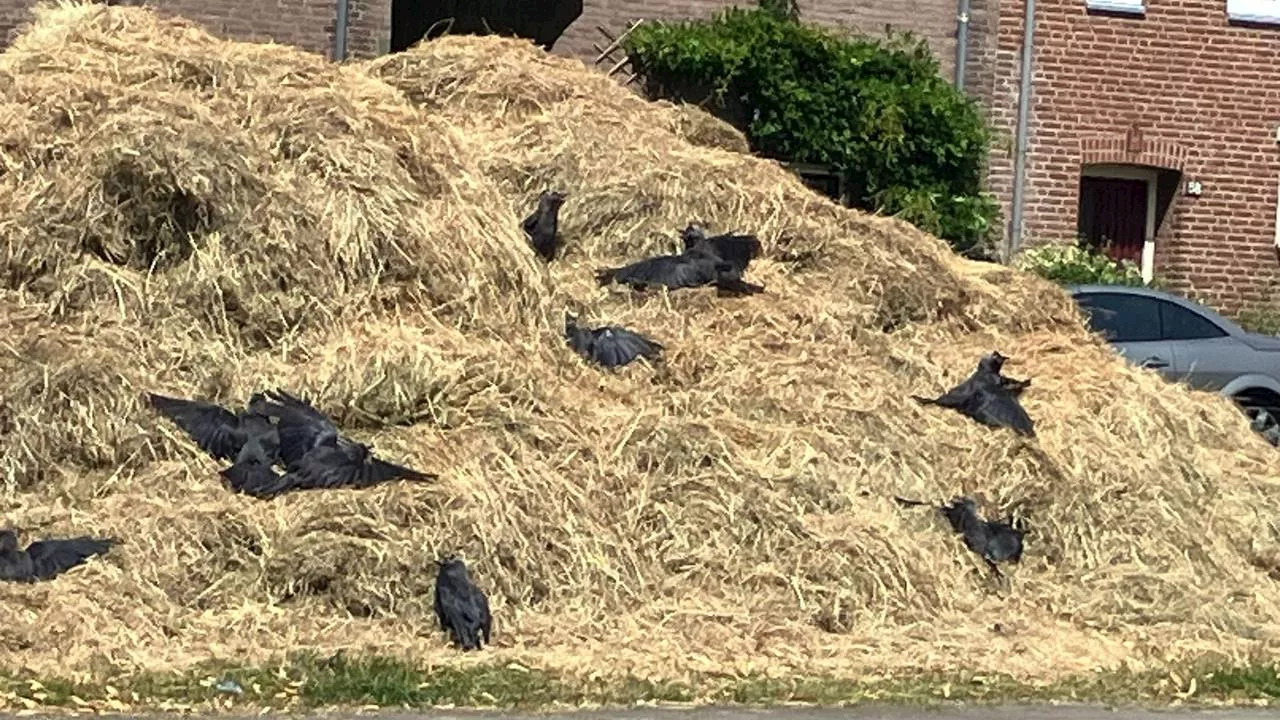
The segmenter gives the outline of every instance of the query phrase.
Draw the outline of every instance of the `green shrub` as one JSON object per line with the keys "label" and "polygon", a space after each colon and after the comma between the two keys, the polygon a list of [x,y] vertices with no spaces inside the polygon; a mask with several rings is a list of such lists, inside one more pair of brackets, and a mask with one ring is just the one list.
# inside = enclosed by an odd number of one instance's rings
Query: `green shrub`
{"label": "green shrub", "polygon": [[962,252],[991,239],[998,227],[999,207],[980,187],[991,138],[977,105],[939,74],[939,65],[926,43],[908,34],[895,34],[884,40],[848,37],[792,20],[784,2],[773,2],[779,7],[750,9],[728,8],[710,20],[641,25],[628,37],[625,48],[653,94],[698,102],[711,97],[711,108],[744,131],[757,154],[783,160],[831,165],[846,174],[854,204],[863,209],[895,214],[947,240]]}
{"label": "green shrub", "polygon": [[1019,253],[1013,264],[1019,269],[1034,273],[1051,281],[1064,285],[1091,284],[1141,286],[1145,284],[1138,266],[1127,260],[1116,262],[1104,254],[1081,245],[1047,244],[1029,248]]}
{"label": "green shrub", "polygon": [[1238,314],[1235,321],[1246,331],[1269,335],[1280,335],[1280,315],[1273,310],[1262,308],[1244,308]]}

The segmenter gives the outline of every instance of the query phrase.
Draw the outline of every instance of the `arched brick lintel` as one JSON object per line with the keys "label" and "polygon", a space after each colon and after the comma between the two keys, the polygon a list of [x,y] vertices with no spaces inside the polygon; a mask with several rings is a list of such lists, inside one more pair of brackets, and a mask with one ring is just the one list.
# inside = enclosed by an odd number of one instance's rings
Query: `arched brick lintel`
{"label": "arched brick lintel", "polygon": [[1120,164],[1141,165],[1173,170],[1184,171],[1189,154],[1186,148],[1174,142],[1155,139],[1144,139],[1131,132],[1087,137],[1081,139],[1080,157],[1082,166],[1098,164]]}

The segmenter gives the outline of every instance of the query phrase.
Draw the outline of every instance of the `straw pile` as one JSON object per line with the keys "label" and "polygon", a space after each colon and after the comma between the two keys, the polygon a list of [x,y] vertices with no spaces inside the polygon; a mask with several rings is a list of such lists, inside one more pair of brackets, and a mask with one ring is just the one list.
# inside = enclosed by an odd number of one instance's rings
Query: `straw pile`
{"label": "straw pile", "polygon": [[[428,663],[509,660],[561,670],[675,677],[694,671],[861,674],[870,670],[963,669],[1038,678],[1127,663],[1144,666],[1209,654],[1233,658],[1275,647],[1280,620],[1276,567],[1280,485],[1273,452],[1224,400],[1186,391],[1131,369],[1085,332],[1069,300],[1047,283],[1009,269],[957,260],[941,242],[900,222],[839,209],[775,165],[743,154],[741,137],[696,112],[647,103],[581,66],[509,39],[446,38],[396,57],[340,67],[286,47],[220,42],[194,26],[128,7],[43,6],[34,25],[0,58],[0,338],[0,468],[6,480],[4,521],[48,535],[87,532],[124,536],[128,545],[49,584],[1,587],[0,663],[42,671],[179,668],[211,657],[263,662],[298,647],[403,654]],[[304,394],[388,458],[442,474],[439,484],[300,494],[265,503],[225,491],[210,460],[139,404],[144,389],[239,404],[252,389],[279,385]],[[592,270],[674,247],[676,230],[692,220],[759,234],[766,256],[748,272],[769,294],[733,301],[704,290],[639,298],[593,285]],[[993,595],[977,561],[928,511],[896,508],[890,494],[939,499],[975,492],[991,513],[1020,508],[1036,532],[1005,596]],[[1034,380],[1024,399],[1041,435],[1027,442],[906,399],[948,388],[992,347],[1014,357],[1008,374]],[[455,549],[468,558],[498,617],[493,650],[461,657],[436,634],[431,616],[432,559]],[[646,332],[669,347],[667,368],[602,373],[580,362],[558,335],[564,308]],[[561,217],[567,255],[549,268],[536,261],[517,225],[546,186],[570,193]]]}

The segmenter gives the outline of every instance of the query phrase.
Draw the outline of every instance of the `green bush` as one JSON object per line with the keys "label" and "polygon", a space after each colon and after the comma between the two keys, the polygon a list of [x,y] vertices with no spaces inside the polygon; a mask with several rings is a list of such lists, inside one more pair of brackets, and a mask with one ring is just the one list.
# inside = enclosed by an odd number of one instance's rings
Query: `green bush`
{"label": "green bush", "polygon": [[895,34],[884,40],[847,37],[793,20],[794,15],[778,8],[789,3],[773,2],[769,8],[728,8],[710,20],[641,25],[626,40],[626,50],[653,93],[697,102],[710,95],[713,108],[744,131],[756,153],[777,159],[830,165],[846,174],[854,203],[863,209],[895,214],[951,242],[957,250],[966,251],[991,239],[998,227],[999,207],[980,187],[991,138],[977,105],[940,75],[938,63],[926,44],[908,34]]}
{"label": "green bush", "polygon": [[1064,285],[1091,284],[1143,286],[1144,282],[1137,264],[1127,260],[1116,262],[1104,254],[1080,245],[1047,244],[1029,248],[1019,253],[1013,265],[1019,269],[1034,273],[1051,281]]}

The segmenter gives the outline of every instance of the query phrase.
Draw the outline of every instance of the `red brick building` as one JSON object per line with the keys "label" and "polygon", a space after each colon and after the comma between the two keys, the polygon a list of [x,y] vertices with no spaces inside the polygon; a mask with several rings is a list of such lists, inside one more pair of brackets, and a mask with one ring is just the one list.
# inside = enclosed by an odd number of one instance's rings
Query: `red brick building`
{"label": "red brick building", "polygon": [[[1280,0],[1038,0],[1035,7],[1033,67],[1029,109],[1022,233],[1010,232],[1012,244],[1070,240],[1079,232],[1092,240],[1111,239],[1113,255],[1131,258],[1178,289],[1193,292],[1230,312],[1259,303],[1275,304],[1280,235]],[[981,89],[996,128],[1016,138],[1025,0],[1001,0],[992,55],[974,59],[994,65]],[[994,154],[990,183],[1010,218],[1014,167],[1012,151]]]}

